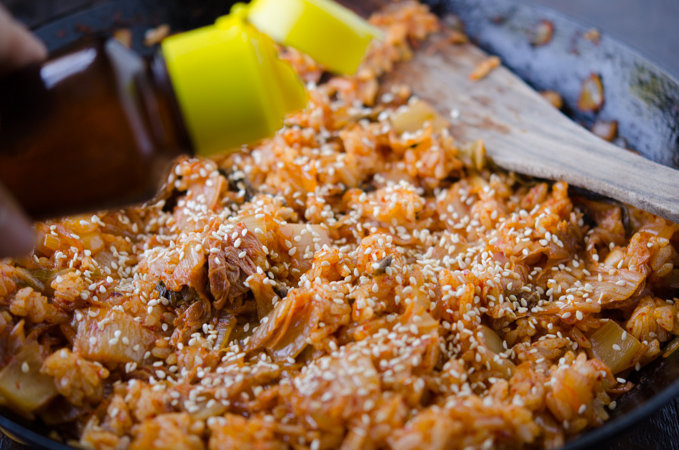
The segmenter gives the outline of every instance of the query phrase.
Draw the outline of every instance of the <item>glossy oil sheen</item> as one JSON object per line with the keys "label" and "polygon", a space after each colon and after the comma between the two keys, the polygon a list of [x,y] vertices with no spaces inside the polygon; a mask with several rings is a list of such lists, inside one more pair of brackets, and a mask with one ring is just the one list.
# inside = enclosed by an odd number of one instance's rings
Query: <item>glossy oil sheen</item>
{"label": "glossy oil sheen", "polygon": [[30,67],[0,80],[0,181],[7,186],[27,212],[34,218],[44,218],[142,202],[150,199],[157,191],[172,159],[184,150],[174,131],[175,127],[154,84],[146,61],[114,41],[96,39],[60,54],[42,65]]}

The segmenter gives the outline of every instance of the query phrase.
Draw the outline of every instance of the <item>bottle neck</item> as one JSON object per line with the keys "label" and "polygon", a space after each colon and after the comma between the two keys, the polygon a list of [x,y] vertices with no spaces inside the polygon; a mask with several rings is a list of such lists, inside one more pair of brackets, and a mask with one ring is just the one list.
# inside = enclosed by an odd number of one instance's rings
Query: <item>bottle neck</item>
{"label": "bottle neck", "polygon": [[150,89],[139,88],[149,124],[160,145],[186,153],[194,154],[194,148],[172,85],[162,52],[158,51],[148,60],[146,77]]}

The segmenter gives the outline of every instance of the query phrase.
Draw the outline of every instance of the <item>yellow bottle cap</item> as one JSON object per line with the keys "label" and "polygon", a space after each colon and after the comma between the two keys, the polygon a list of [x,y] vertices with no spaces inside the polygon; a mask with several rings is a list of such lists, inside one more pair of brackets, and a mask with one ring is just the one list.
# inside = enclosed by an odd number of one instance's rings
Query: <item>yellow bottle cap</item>
{"label": "yellow bottle cap", "polygon": [[328,70],[341,74],[354,74],[363,58],[372,39],[381,35],[379,30],[349,10],[331,0],[254,0],[249,7],[248,20],[261,31],[280,43],[296,48],[310,56]]}
{"label": "yellow bottle cap", "polygon": [[246,8],[239,4],[232,10],[232,14],[219,18],[215,24],[167,38],[162,42],[162,50],[173,87],[196,153],[202,155],[218,153],[274,135],[283,125],[283,119],[286,114],[303,109],[306,105],[307,97],[304,86],[289,64],[279,59],[272,40],[246,21]]}

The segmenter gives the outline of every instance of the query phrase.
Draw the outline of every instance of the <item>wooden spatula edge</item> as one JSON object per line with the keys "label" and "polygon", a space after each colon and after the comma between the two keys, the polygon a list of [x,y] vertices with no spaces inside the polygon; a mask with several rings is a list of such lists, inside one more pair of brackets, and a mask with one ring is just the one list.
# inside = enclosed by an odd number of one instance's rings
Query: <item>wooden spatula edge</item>
{"label": "wooden spatula edge", "polygon": [[485,52],[470,44],[435,48],[437,51],[419,50],[413,59],[398,66],[387,78],[387,83],[403,83],[409,85],[417,96],[427,101],[442,114],[448,116],[453,108],[459,111],[459,119],[452,121],[452,135],[463,142],[482,138],[485,143],[488,154],[498,166],[510,171],[553,180],[562,180],[643,209],[674,222],[679,222],[679,171],[656,163],[606,142],[575,123],[543,99],[539,94],[506,68],[500,66],[481,81],[471,81],[468,76],[478,64],[487,58]]}

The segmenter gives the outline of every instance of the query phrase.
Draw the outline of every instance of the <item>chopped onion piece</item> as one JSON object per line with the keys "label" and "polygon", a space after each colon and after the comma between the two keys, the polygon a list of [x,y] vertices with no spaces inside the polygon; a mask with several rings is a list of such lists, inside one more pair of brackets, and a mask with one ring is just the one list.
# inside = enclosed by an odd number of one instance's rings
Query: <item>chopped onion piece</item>
{"label": "chopped onion piece", "polygon": [[612,373],[618,373],[630,367],[638,354],[642,347],[640,343],[635,337],[628,333],[619,325],[614,320],[608,320],[603,326],[593,333],[590,339],[592,356],[602,361],[611,369]]}
{"label": "chopped onion piece", "polygon": [[618,127],[618,122],[614,120],[613,121],[597,120],[592,126],[591,131],[596,135],[607,141],[612,142],[617,135]]}
{"label": "chopped onion piece", "polygon": [[485,345],[488,349],[497,354],[501,353],[505,351],[502,340],[495,331],[485,325],[481,325],[479,334]]}
{"label": "chopped onion piece", "polygon": [[598,112],[604,104],[604,91],[602,81],[600,76],[596,74],[591,74],[588,78],[583,81],[580,96],[577,105],[578,109],[584,112]]}
{"label": "chopped onion piece", "polygon": [[450,125],[445,119],[443,119],[426,101],[418,100],[408,105],[398,109],[391,117],[392,128],[399,134],[408,133],[414,133],[423,128],[425,123],[429,122],[434,132],[438,132]]}
{"label": "chopped onion piece", "polygon": [[200,404],[198,409],[190,414],[192,419],[199,421],[204,421],[211,417],[223,415],[227,408],[222,402],[211,399],[204,403]]}
{"label": "chopped onion piece", "polygon": [[482,79],[489,75],[493,70],[501,65],[501,61],[499,57],[495,56],[490,56],[481,62],[477,65],[469,76],[469,79],[473,81],[477,81]]}
{"label": "chopped onion piece", "polygon": [[10,363],[0,371],[0,394],[10,407],[18,409],[19,411],[32,412],[43,406],[58,394],[52,377],[39,373],[43,360],[40,347],[35,341],[24,346]]}
{"label": "chopped onion piece", "polygon": [[532,27],[528,32],[528,40],[531,45],[535,46],[539,46],[548,44],[552,39],[554,32],[554,27],[553,22],[543,19]]}
{"label": "chopped onion piece", "polygon": [[[285,224],[280,227],[281,235],[285,237],[292,244],[292,248],[297,248],[295,255],[303,256],[307,249],[315,253],[315,249],[331,243],[328,233],[325,229],[318,225],[296,224]],[[298,237],[300,239],[294,239]]]}
{"label": "chopped onion piece", "polygon": [[601,36],[600,32],[596,29],[592,28],[587,31],[583,36],[586,40],[590,41],[596,45],[598,45],[600,41]]}
{"label": "chopped onion piece", "polygon": [[[477,330],[476,334],[479,345],[485,347],[486,351],[498,355],[502,354],[506,350],[503,345],[503,340],[498,336],[496,332],[487,326],[481,325]],[[511,360],[501,356],[501,357],[492,357],[489,362],[491,370],[501,373],[504,377],[508,378],[515,372],[515,365]]]}
{"label": "chopped onion piece", "polygon": [[557,109],[561,109],[563,106],[563,100],[560,94],[554,91],[543,91],[539,94],[544,98]]}
{"label": "chopped onion piece", "polygon": [[[244,224],[248,231],[258,236],[259,233],[267,233],[271,231],[274,231],[271,223],[267,219],[263,218],[258,218],[257,215],[250,215],[244,217],[240,219],[240,222]],[[276,222],[272,222],[274,226]]]}
{"label": "chopped onion piece", "polygon": [[148,330],[126,313],[115,310],[104,311],[97,308],[90,308],[85,318],[79,322],[73,349],[88,359],[105,363],[125,363],[132,362],[141,363],[146,352],[150,351],[155,341],[153,333]]}
{"label": "chopped onion piece", "polygon": [[235,316],[231,314],[227,313],[222,310],[218,319],[216,327],[217,333],[217,338],[215,341],[215,348],[225,348],[230,342],[232,334],[237,324],[237,320]]}
{"label": "chopped onion piece", "polygon": [[478,172],[485,168],[487,161],[485,144],[482,138],[467,144],[459,149],[459,156],[465,165],[465,166],[476,169]]}

